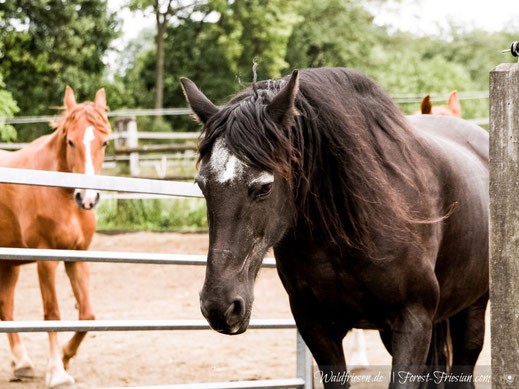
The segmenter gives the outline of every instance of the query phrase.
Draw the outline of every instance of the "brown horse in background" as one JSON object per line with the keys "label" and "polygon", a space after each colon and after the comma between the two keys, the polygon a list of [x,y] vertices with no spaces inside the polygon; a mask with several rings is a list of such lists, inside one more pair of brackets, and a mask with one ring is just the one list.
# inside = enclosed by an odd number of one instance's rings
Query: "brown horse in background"
{"label": "brown horse in background", "polygon": [[461,106],[457,95],[457,91],[454,91],[450,94],[447,105],[437,106],[433,106],[430,99],[430,95],[426,95],[422,101],[421,106],[421,114],[429,114],[436,115],[451,116],[461,118]]}
{"label": "brown horse in background", "polygon": [[[100,197],[98,191],[47,187],[42,187],[2,184],[0,188],[0,247],[87,250],[95,233],[96,221],[93,210]],[[52,124],[56,129],[52,134],[40,137],[24,148],[14,152],[0,151],[0,166],[5,167],[77,173],[92,175],[100,173],[111,129],[105,114],[106,102],[104,88],[97,92],[95,102],[76,103],[72,89],[67,86],[65,94],[65,111],[59,122]],[[50,353],[46,382],[48,388],[75,388],[75,381],[65,370],[69,361],[76,353],[86,333],[75,333],[60,353],[57,333],[49,333]],[[78,304],[80,320],[94,320],[89,294],[89,268],[87,263],[66,262],[65,268]],[[29,261],[4,261],[0,260],[0,319],[13,320],[15,288],[21,266]],[[37,267],[44,309],[44,320],[61,320],[55,285],[56,268],[60,262],[38,262]],[[13,357],[14,377],[18,379],[34,377],[34,368],[18,333],[8,334]]]}

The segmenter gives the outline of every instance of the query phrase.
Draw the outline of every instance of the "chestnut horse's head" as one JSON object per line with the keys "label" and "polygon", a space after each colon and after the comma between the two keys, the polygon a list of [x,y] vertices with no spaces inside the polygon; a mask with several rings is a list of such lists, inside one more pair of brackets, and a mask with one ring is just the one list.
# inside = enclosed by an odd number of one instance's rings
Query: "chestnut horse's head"
{"label": "chestnut horse's head", "polygon": [[[77,105],[72,88],[67,86],[64,99],[65,111],[61,119],[55,124],[61,137],[62,143],[62,170],[69,172],[91,175],[100,174],[104,158],[105,149],[108,143],[111,132],[111,128],[105,113],[107,108],[104,88],[96,93],[95,103],[87,102]],[[86,210],[93,209],[99,200],[99,192],[95,190],[75,189],[74,198],[79,208]]]}
{"label": "chestnut horse's head", "polygon": [[433,106],[430,99],[430,95],[425,96],[421,104],[421,114],[428,114],[448,116],[458,117],[461,118],[461,106],[457,95],[457,91],[453,91],[449,97],[447,105],[437,106]]}

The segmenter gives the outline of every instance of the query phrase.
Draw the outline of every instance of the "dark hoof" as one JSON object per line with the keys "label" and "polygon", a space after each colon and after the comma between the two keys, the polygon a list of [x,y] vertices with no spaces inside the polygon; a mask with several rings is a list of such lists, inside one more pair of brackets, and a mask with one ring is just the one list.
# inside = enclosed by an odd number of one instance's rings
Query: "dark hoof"
{"label": "dark hoof", "polygon": [[13,365],[13,377],[11,378],[11,382],[24,381],[22,380],[32,379],[36,378],[36,374],[34,368],[30,365],[26,365],[28,366],[24,366],[16,368],[15,369]]}

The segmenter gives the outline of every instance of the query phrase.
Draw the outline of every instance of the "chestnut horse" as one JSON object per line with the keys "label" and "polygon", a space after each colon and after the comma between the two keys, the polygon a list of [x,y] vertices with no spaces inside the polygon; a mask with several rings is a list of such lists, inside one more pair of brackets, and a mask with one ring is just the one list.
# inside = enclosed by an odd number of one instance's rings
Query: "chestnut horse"
{"label": "chestnut horse", "polygon": [[[0,225],[2,230],[0,247],[87,250],[93,237],[96,227],[94,208],[99,199],[99,192],[92,190],[86,190],[1,184],[0,189]],[[0,166],[19,168],[78,173],[92,175],[100,173],[111,129],[105,114],[106,102],[104,89],[97,91],[95,103],[87,102],[77,105],[72,89],[67,86],[64,100],[66,110],[58,122],[53,124],[56,129],[52,134],[40,137],[22,149],[14,152],[0,151]],[[74,379],[65,371],[69,361],[76,353],[86,333],[75,333],[60,352],[57,333],[49,333],[50,355],[45,385],[49,388],[75,388]],[[80,320],[94,320],[89,294],[89,268],[87,263],[66,262],[65,266],[78,306]],[[60,262],[40,262],[36,263],[43,303],[45,320],[61,320],[55,285],[56,268]],[[0,319],[13,320],[15,288],[21,265],[29,262],[4,261],[0,260]],[[19,379],[34,377],[34,368],[18,334],[11,332],[8,336],[13,356],[14,378]]]}
{"label": "chestnut horse", "polygon": [[[377,329],[392,358],[391,388],[409,389],[422,387],[425,373],[434,370],[460,378],[470,376],[483,345],[485,313],[488,297],[488,132],[459,118],[425,115],[406,117],[376,83],[360,73],[344,68],[321,68],[296,71],[284,79],[263,81],[239,94],[220,110],[190,80],[182,79],[183,90],[194,114],[204,125],[200,146],[200,167],[195,179],[206,198],[210,238],[206,274],[200,297],[201,311],[213,329],[224,334],[240,334],[248,328],[254,296],[254,283],[266,251],[273,246],[279,276],[289,296],[291,309],[299,330],[321,370],[327,389],[348,387],[342,340],[351,328]],[[455,382],[454,388],[474,388],[473,382]],[[452,356],[447,346],[449,329],[452,342]]]}
{"label": "chestnut horse", "polygon": [[457,95],[457,91],[454,91],[450,94],[447,105],[437,106],[432,106],[430,99],[430,95],[426,95],[422,101],[421,106],[421,114],[429,114],[436,115],[451,116],[461,118],[461,106]]}

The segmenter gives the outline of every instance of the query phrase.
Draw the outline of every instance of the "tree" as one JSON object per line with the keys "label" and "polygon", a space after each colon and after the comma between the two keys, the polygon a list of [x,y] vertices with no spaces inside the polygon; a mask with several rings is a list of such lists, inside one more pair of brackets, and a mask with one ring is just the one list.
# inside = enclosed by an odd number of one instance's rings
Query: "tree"
{"label": "tree", "polygon": [[5,119],[10,118],[16,113],[19,109],[17,105],[10,92],[4,89],[5,85],[3,82],[1,75],[0,76],[0,139],[6,141],[10,141],[16,139],[16,131],[13,126],[9,125],[5,123]]}
{"label": "tree", "polygon": [[288,43],[286,59],[290,68],[298,68],[332,66],[340,66],[354,68],[364,68],[368,60],[374,41],[373,35],[375,29],[372,24],[373,16],[364,9],[361,2],[350,0],[302,0],[299,10],[300,21],[294,29]]}
{"label": "tree", "polygon": [[[105,68],[103,57],[111,42],[117,35],[117,22],[113,14],[108,14],[106,0],[12,0],[0,3],[0,10],[3,14],[0,24],[0,40],[4,45],[0,55],[0,72],[4,77],[5,85],[18,103],[22,115],[48,114],[51,106],[61,106],[65,85],[71,85],[77,93],[79,99],[91,98],[102,85]],[[26,133],[23,137],[32,138],[49,129],[45,126],[35,127],[41,129],[35,133]]]}
{"label": "tree", "polygon": [[[164,102],[170,106],[186,106],[180,86],[179,77],[191,77],[213,101],[224,103],[230,95],[241,89],[252,80],[252,65],[254,58],[259,62],[258,79],[279,77],[287,64],[284,59],[286,54],[286,46],[294,24],[299,20],[295,11],[295,3],[278,0],[245,0],[239,1],[211,0],[196,7],[196,17],[191,13],[186,13],[168,26],[164,46],[165,63],[172,65],[164,68]],[[154,86],[155,50],[142,52],[125,70],[124,83],[130,88],[138,106],[149,107],[152,102],[151,96]],[[184,117],[168,117],[167,119],[175,128],[196,129],[196,124]]]}
{"label": "tree", "polygon": [[192,11],[200,2],[196,0],[192,0],[187,2],[180,0],[130,0],[129,5],[130,9],[145,11],[150,8],[152,9],[155,17],[156,25],[156,32],[155,41],[156,45],[155,62],[155,109],[163,108],[164,78],[164,42],[168,25],[171,20],[175,18],[179,18],[187,12]]}
{"label": "tree", "polygon": [[259,79],[274,78],[280,77],[283,71],[288,65],[285,59],[287,50],[287,44],[295,26],[301,19],[297,12],[301,0],[290,1],[282,0],[258,0],[224,1],[213,1],[214,10],[220,14],[220,18],[215,26],[219,35],[218,44],[223,49],[232,73],[250,80],[253,59],[259,61],[258,71]]}
{"label": "tree", "polygon": [[[1,73],[0,74],[0,139],[6,141],[12,140],[16,138],[16,132],[13,126],[9,125],[5,123],[5,119],[10,118],[17,112],[20,111],[11,93],[3,88],[5,87]],[[3,48],[3,44],[0,40],[0,53]],[[3,19],[3,15],[4,14],[0,13],[0,21],[4,20]]]}

